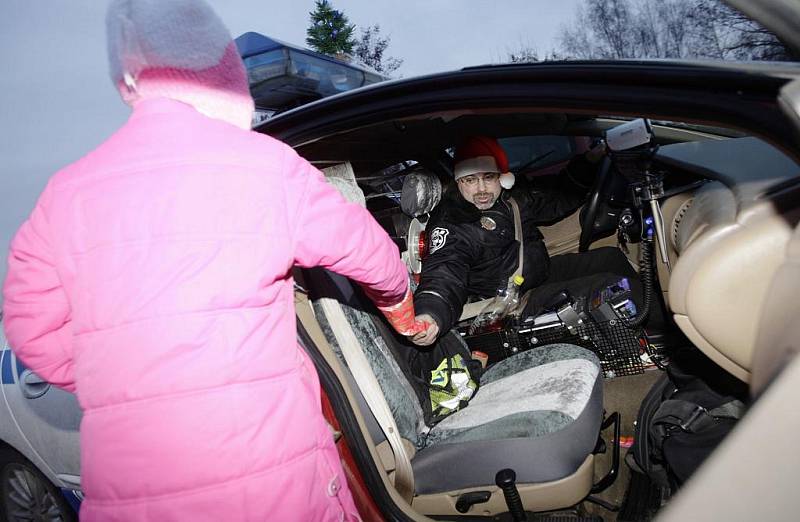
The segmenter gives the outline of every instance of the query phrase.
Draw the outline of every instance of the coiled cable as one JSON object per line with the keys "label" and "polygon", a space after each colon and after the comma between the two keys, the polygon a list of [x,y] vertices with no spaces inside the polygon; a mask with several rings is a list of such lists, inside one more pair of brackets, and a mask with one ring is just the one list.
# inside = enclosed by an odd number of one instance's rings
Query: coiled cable
{"label": "coiled cable", "polygon": [[636,328],[642,325],[649,315],[654,289],[653,251],[653,239],[652,234],[647,234],[640,243],[639,276],[642,283],[643,291],[643,298],[642,309],[634,318],[621,318],[624,325],[629,328]]}

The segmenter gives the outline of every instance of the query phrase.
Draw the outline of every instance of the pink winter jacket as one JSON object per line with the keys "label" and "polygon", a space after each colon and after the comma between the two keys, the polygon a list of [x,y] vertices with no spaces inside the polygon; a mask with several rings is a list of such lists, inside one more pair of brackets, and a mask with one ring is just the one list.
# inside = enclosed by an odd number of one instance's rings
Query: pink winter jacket
{"label": "pink winter jacket", "polygon": [[81,428],[81,478],[86,497],[81,509],[81,520],[160,521],[338,520],[356,515],[330,430],[321,413],[319,382],[313,365],[297,343],[291,266],[324,266],[360,282],[379,305],[400,302],[409,284],[396,247],[363,207],[347,203],[312,166],[281,142],[201,115],[190,106],[164,98],[139,102],[128,122],[96,150],[53,176],[33,212],[12,243],[5,288],[4,319],[8,341],[24,364],[49,381],[76,393],[84,412]]}

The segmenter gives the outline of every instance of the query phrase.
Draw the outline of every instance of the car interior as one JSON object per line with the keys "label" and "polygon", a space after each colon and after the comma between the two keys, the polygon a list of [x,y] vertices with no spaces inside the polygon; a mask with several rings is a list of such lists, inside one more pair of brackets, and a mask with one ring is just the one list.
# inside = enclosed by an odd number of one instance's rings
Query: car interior
{"label": "car interior", "polygon": [[[301,338],[323,376],[333,376],[349,406],[346,440],[356,448],[370,492],[379,489],[406,517],[451,520],[524,520],[525,513],[599,520],[636,520],[691,508],[669,505],[678,485],[664,488],[643,480],[625,453],[636,430],[635,421],[645,395],[674,360],[689,361],[728,393],[749,405],[753,402],[750,386],[759,394],[791,357],[776,336],[786,336],[784,325],[794,324],[787,308],[776,306],[776,293],[791,302],[797,279],[800,168],[793,159],[766,140],[735,129],[635,117],[521,110],[517,107],[424,113],[369,125],[313,140],[296,147],[350,200],[366,206],[398,246],[413,281],[418,281],[427,248],[426,221],[452,181],[453,146],[468,135],[495,135],[508,154],[510,166],[523,190],[580,192],[588,203],[557,222],[540,224],[550,256],[609,246],[619,248],[653,291],[650,307],[660,307],[666,320],[655,329],[620,311],[615,299],[627,296],[617,286],[590,309],[566,295],[537,317],[516,316],[500,331],[471,334],[467,326],[487,303],[477,298],[466,306],[458,326],[440,338],[470,359],[475,350],[490,354],[474,395],[467,405],[433,424],[427,414],[427,390],[414,367],[415,345],[395,333],[354,282],[322,269],[296,270],[296,300]],[[604,139],[610,146],[593,179],[578,179],[564,169],[569,160]],[[614,129],[634,124],[647,126],[648,142],[615,152],[609,144]]]}

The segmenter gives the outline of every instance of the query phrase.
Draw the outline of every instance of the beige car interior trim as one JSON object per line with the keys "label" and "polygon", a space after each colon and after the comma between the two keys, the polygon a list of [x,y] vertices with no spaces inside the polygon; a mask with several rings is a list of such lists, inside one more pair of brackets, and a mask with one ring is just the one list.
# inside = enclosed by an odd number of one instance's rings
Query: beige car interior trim
{"label": "beige car interior trim", "polygon": [[696,192],[694,202],[686,211],[678,227],[676,250],[680,254],[669,281],[670,306],[681,329],[707,355],[742,380],[748,381],[759,322],[765,306],[769,303],[768,287],[783,260],[785,249],[798,218],[797,211],[782,213],[777,209],[788,208],[774,200],[738,201],[733,192],[720,183],[708,183]]}
{"label": "beige car interior trim", "polygon": [[797,434],[800,429],[800,409],[793,406],[800,384],[800,324],[797,319],[800,308],[797,293],[800,288],[800,225],[786,247],[786,258],[771,281],[770,292],[772,300],[765,308],[761,318],[753,363],[753,378],[750,384],[751,392],[757,399],[747,414],[664,511],[658,520],[670,522],[688,520],[787,520],[796,518],[797,485],[800,480],[796,446]]}
{"label": "beige car interior trim", "polygon": [[[339,360],[327,341],[315,316],[310,302],[303,292],[295,291],[295,306],[297,317],[328,364],[333,370],[346,395],[348,402],[352,405],[357,404],[357,400],[344,375]],[[380,474],[384,488],[390,495],[395,505],[399,508],[410,518],[417,520],[428,520],[413,509],[408,501],[400,495],[394,486],[393,477],[387,474]],[[381,457],[369,434],[369,430],[361,410],[356,407],[352,408],[359,430],[362,434],[370,453],[370,457],[377,469],[383,469]],[[296,279],[303,280],[295,273]]]}
{"label": "beige car interior trim", "polygon": [[[386,472],[390,474],[396,470],[394,455],[392,448],[388,441],[389,440],[384,440],[375,446],[383,468]],[[416,453],[416,449],[412,443],[404,437],[402,440],[406,450],[406,452],[409,456],[412,461]]]}
{"label": "beige car interior trim", "polygon": [[552,225],[538,227],[543,236],[546,248],[550,256],[574,252],[576,252],[579,244],[581,230],[579,218],[580,212],[580,208],[562,220]]}
{"label": "beige car interior trim", "polygon": [[[517,486],[524,508],[529,511],[547,511],[574,505],[581,501],[590,491],[593,483],[594,467],[594,455],[589,455],[574,474],[553,482],[530,484],[518,483]],[[434,494],[418,495],[413,499],[412,506],[418,511],[427,515],[458,515],[455,505],[459,496],[465,493],[475,491],[491,491],[490,501],[472,506],[468,512],[462,515],[485,516],[493,516],[509,511],[501,490],[495,484],[482,487],[470,488]]]}
{"label": "beige car interior trim", "polygon": [[[579,247],[581,228],[579,218],[582,206],[579,209],[562,220],[552,225],[542,226],[538,227],[543,236],[545,245],[549,255],[552,256],[570,253],[577,253]],[[616,235],[612,235],[594,240],[590,246],[590,250],[603,247],[619,247],[617,240]]]}
{"label": "beige car interior trim", "polygon": [[800,289],[800,226],[798,226],[786,250],[786,259],[774,277],[769,292],[772,305],[765,307],[760,326],[755,349],[750,387],[754,396],[759,396],[779,372],[791,362],[800,352],[800,301],[797,294]]}
{"label": "beige car interior trim", "polygon": [[751,375],[747,369],[743,368],[725,356],[722,352],[708,342],[697,330],[692,323],[690,318],[685,315],[675,314],[673,317],[676,324],[691,342],[707,356],[719,366],[743,382],[749,382]]}
{"label": "beige car interior trim", "polygon": [[[675,195],[663,201],[661,207],[665,225],[665,231],[667,235],[667,252],[671,267],[675,266],[679,256],[677,249],[677,233],[684,216],[689,207],[693,204],[694,198],[694,191],[690,191]],[[658,278],[662,293],[663,299],[668,311],[672,309],[670,307],[669,290],[669,283],[671,275],[671,271],[663,262],[660,256],[654,256],[656,265]],[[639,243],[631,246],[636,248],[638,260]]]}
{"label": "beige car interior trim", "polygon": [[683,213],[671,235],[674,249],[677,253],[681,253],[708,228],[733,224],[736,220],[737,208],[737,202],[732,191],[719,182],[709,182],[693,193],[692,203]]}
{"label": "beige car interior trim", "polygon": [[463,306],[461,316],[459,317],[459,321],[462,321],[476,317],[487,305],[493,301],[493,298],[489,298],[481,300],[468,303]]}
{"label": "beige car interior trim", "polygon": [[[766,391],[736,427],[665,509],[656,520],[662,522],[705,521],[779,521],[796,519],[798,488],[800,477],[797,454],[797,435],[800,430],[800,409],[794,405],[800,385],[800,357],[795,357],[793,361]],[[793,339],[795,346],[799,340]],[[796,280],[793,288],[798,287]]]}

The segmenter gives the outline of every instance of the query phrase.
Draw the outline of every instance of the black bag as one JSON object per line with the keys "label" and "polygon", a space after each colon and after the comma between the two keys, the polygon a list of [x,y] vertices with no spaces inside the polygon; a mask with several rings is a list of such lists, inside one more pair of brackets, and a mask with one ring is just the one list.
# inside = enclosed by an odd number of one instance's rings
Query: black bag
{"label": "black bag", "polygon": [[685,371],[673,362],[644,399],[637,420],[634,444],[631,448],[631,454],[639,471],[648,475],[657,485],[674,490],[687,480],[732,429],[745,410],[744,403],[732,395],[714,388],[703,379]]}

